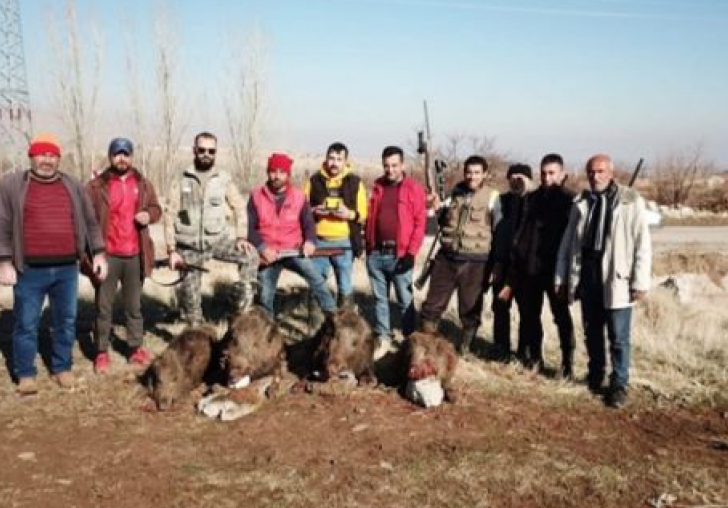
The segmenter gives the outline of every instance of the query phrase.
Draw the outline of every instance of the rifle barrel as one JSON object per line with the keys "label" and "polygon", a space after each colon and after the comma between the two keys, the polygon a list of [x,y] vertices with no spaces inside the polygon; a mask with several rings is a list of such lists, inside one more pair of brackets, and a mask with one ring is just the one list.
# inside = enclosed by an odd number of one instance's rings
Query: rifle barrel
{"label": "rifle barrel", "polygon": [[636,180],[640,172],[644,162],[644,158],[640,158],[632,175],[629,182],[628,187],[632,187]]}

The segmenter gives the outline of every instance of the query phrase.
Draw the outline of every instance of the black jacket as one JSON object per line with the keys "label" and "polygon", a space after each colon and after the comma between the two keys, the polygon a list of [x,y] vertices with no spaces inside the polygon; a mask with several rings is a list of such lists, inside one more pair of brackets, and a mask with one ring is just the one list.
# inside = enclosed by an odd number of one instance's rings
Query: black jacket
{"label": "black jacket", "polygon": [[529,195],[528,204],[524,218],[514,237],[510,258],[508,277],[509,283],[515,283],[517,279],[526,276],[553,279],[555,270],[556,260],[562,236],[568,224],[570,212],[575,195],[569,190],[561,186],[549,188],[540,187]]}

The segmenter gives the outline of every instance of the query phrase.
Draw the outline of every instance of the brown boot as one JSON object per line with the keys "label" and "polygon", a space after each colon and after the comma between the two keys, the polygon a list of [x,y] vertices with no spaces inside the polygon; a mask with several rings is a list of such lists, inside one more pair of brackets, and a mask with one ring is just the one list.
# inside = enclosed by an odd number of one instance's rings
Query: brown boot
{"label": "brown boot", "polygon": [[19,378],[17,386],[17,393],[24,396],[37,394],[38,391],[36,379],[35,377],[27,377],[25,378]]}
{"label": "brown boot", "polygon": [[76,379],[74,375],[71,371],[64,371],[54,375],[53,378],[60,387],[64,389],[70,389],[74,387],[76,383]]}

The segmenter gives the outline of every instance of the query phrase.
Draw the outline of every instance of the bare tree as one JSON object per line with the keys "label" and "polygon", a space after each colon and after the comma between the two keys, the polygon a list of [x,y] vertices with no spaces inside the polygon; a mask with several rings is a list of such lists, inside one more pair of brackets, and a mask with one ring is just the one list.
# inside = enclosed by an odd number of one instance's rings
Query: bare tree
{"label": "bare tree", "polygon": [[180,106],[180,100],[178,94],[179,64],[178,56],[175,50],[176,45],[173,34],[178,33],[174,31],[170,25],[170,17],[168,9],[164,2],[159,2],[155,24],[156,66],[156,78],[158,90],[159,106],[159,112],[161,123],[159,127],[160,165],[148,174],[158,189],[167,189],[170,181],[170,177],[174,170],[174,164],[182,133],[184,129]]}
{"label": "bare tree", "polygon": [[94,22],[85,22],[84,32],[89,35],[90,41],[80,41],[76,4],[75,0],[67,0],[64,9],[60,32],[50,31],[50,43],[57,51],[57,67],[56,71],[57,97],[61,104],[62,118],[66,130],[71,133],[71,157],[74,171],[80,178],[84,178],[89,170],[95,168],[95,142],[97,101],[100,84],[102,53],[102,45],[100,32]]}
{"label": "bare tree", "polygon": [[135,144],[135,157],[137,166],[143,171],[151,171],[151,160],[153,153],[153,139],[149,117],[149,109],[150,105],[146,95],[142,93],[143,87],[142,79],[143,73],[140,72],[138,55],[140,54],[136,34],[131,27],[135,27],[136,22],[128,16],[124,23],[129,27],[125,34],[125,63],[126,73],[125,80],[129,97],[129,105],[131,109],[132,138]]}
{"label": "bare tree", "polygon": [[694,147],[673,152],[659,162],[654,169],[657,187],[657,202],[674,207],[678,207],[686,203],[698,180],[712,171],[713,165],[704,158],[702,145],[697,143]]}
{"label": "bare tree", "polygon": [[260,151],[265,116],[266,104],[265,90],[268,84],[267,67],[267,43],[265,35],[259,25],[255,24],[241,44],[232,43],[231,48],[243,48],[230,55],[232,64],[224,93],[223,102],[233,157],[236,165],[236,174],[240,177],[244,187],[251,187],[255,163]]}

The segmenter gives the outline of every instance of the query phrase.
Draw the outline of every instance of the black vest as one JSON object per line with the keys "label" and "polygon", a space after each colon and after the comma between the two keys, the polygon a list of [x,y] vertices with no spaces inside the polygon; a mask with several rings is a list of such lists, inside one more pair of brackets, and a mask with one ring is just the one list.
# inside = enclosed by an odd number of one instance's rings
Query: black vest
{"label": "black vest", "polygon": [[[352,250],[355,257],[359,257],[363,251],[362,229],[361,225],[358,221],[357,200],[357,194],[360,186],[361,180],[358,176],[350,173],[343,177],[341,186],[335,189],[339,194],[335,197],[340,197],[343,201],[346,207],[357,212],[355,220],[348,221],[349,227],[349,233]],[[326,185],[326,178],[320,173],[316,173],[310,180],[310,194],[309,201],[312,208],[323,204],[327,197],[332,197]]]}

